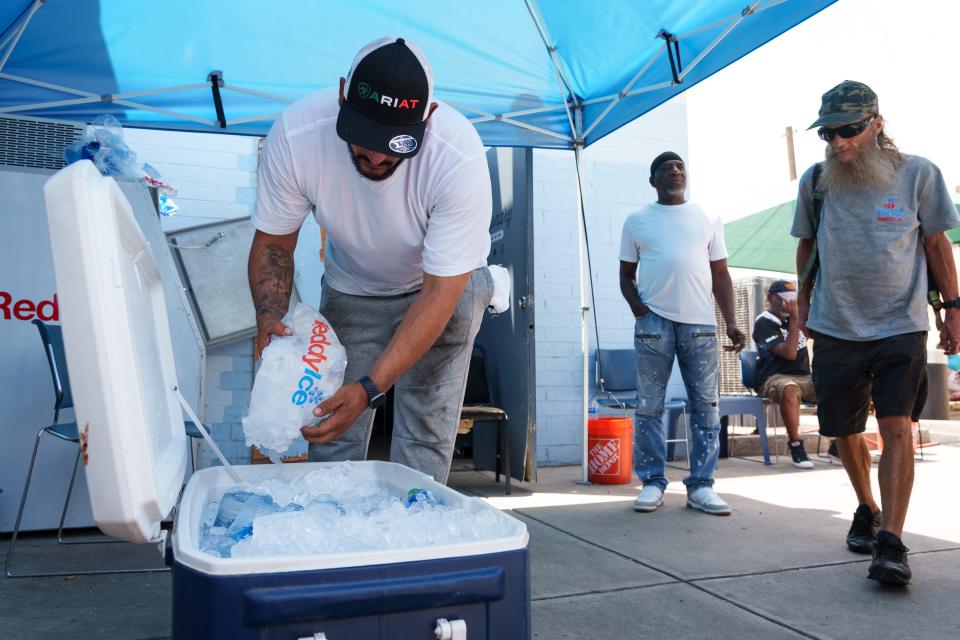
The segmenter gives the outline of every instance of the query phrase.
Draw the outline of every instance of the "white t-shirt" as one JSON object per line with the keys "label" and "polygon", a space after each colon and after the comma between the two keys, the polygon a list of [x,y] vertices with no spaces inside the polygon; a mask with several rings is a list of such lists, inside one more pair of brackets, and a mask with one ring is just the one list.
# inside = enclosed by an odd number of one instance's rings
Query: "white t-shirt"
{"label": "white t-shirt", "polygon": [[628,216],[623,227],[620,254],[621,261],[638,263],[637,282],[639,295],[642,302],[657,314],[672,321],[689,324],[716,325],[710,262],[727,258],[722,222],[718,217],[707,215],[699,205],[688,202],[681,205],[665,205],[653,203]]}
{"label": "white t-shirt", "polygon": [[452,277],[485,266],[490,247],[489,229],[492,212],[491,184],[483,145],[474,127],[458,112],[441,102],[428,123],[419,154],[403,161],[391,177],[377,183],[361,176],[353,165],[346,142],[337,136],[338,92],[334,89],[317,92],[298,101],[282,112],[268,134],[259,165],[254,227],[268,234],[283,235],[295,232],[312,209],[319,225],[327,231],[325,280],[336,291],[356,295],[393,295],[417,290],[422,284],[423,274]]}

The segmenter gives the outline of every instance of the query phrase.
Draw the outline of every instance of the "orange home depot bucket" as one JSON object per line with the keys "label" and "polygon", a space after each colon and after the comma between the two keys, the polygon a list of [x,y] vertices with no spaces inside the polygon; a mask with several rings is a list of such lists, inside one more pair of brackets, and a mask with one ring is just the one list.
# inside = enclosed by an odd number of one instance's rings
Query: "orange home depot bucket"
{"label": "orange home depot bucket", "polygon": [[588,478],[590,482],[601,484],[627,484],[631,482],[632,466],[632,448],[633,420],[629,417],[602,417],[588,421]]}

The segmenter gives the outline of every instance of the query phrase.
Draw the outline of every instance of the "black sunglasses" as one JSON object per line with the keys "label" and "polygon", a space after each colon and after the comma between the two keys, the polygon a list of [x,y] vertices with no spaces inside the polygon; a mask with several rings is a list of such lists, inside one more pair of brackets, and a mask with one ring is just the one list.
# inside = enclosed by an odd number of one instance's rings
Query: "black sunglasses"
{"label": "black sunglasses", "polygon": [[874,115],[866,119],[855,123],[831,129],[823,128],[818,129],[818,135],[822,141],[831,142],[837,136],[846,139],[859,135],[875,120],[876,116]]}

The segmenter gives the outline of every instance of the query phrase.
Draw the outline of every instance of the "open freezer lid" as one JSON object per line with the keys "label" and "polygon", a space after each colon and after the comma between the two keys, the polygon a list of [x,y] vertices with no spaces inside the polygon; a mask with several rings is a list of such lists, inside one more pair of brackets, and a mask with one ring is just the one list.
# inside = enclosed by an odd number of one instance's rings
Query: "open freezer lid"
{"label": "open freezer lid", "polygon": [[186,470],[188,450],[182,412],[174,393],[177,384],[171,339],[164,302],[162,282],[153,256],[129,204],[113,179],[102,176],[92,163],[84,159],[61,170],[46,183],[44,191],[66,352],[94,520],[105,533],[132,542],[150,542],[160,538],[160,523],[174,508]]}

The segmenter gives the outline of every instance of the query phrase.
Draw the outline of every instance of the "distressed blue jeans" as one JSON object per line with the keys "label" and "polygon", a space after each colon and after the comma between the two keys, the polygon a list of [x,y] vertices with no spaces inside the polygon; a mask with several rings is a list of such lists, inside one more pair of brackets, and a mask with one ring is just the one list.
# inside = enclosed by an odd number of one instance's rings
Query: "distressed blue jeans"
{"label": "distressed blue jeans", "polygon": [[666,432],[662,421],[666,388],[676,355],[686,389],[690,436],[690,473],[683,481],[689,492],[701,486],[712,486],[719,453],[718,370],[718,342],[716,326],[672,322],[652,312],[636,320],[635,337],[637,372],[637,404],[634,429],[634,468],[643,485],[652,484],[664,490],[669,482],[664,474],[666,451]]}

